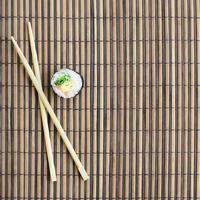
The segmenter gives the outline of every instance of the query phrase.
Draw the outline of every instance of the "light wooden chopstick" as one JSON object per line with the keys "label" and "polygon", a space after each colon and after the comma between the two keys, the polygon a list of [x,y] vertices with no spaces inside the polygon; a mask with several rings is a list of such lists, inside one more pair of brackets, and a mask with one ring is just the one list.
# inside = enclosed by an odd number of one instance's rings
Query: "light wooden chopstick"
{"label": "light wooden chopstick", "polygon": [[[53,159],[53,155],[51,146],[48,122],[47,118],[47,114],[44,106],[40,98],[39,97],[39,102],[41,114],[42,121],[44,133],[45,141],[46,145],[47,155],[49,166],[50,173],[51,179],[52,181],[56,181],[56,174],[55,167]],[[35,73],[35,75],[42,90],[42,85],[41,80],[39,67],[37,55],[33,34],[30,22],[28,22],[28,28],[30,43],[32,55],[33,64]]]}
{"label": "light wooden chopstick", "polygon": [[18,45],[14,38],[14,37],[11,36],[11,39],[16,50],[32,82],[39,95],[41,100],[42,100],[43,104],[48,112],[58,131],[65,144],[75,163],[84,181],[88,179],[89,177],[83,166],[80,161],[69,140],[59,121],[56,116],[47,99],[41,88],[39,83],[38,83],[37,79],[34,74],[29,64]]}

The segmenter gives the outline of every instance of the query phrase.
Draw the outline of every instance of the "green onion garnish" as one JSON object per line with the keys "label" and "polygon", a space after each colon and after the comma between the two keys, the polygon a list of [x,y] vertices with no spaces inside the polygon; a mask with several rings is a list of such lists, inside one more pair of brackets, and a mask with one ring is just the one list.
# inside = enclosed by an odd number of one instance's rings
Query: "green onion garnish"
{"label": "green onion garnish", "polygon": [[55,85],[58,86],[59,86],[71,80],[71,79],[70,75],[66,74],[63,75],[56,80]]}

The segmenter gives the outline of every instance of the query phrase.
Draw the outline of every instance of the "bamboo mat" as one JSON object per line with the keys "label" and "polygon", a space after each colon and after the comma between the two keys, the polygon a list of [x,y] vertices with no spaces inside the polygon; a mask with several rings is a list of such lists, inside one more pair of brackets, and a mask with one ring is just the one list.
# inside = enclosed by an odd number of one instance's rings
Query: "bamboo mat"
{"label": "bamboo mat", "polygon": [[[200,1],[196,0],[93,0],[60,0],[56,1],[50,0],[0,0],[0,34],[1,38],[0,55],[1,104],[0,165],[0,199],[7,199],[163,199],[167,198],[186,199],[200,199],[200,138],[199,134],[200,124],[199,108],[200,102],[200,93],[199,89],[200,79],[200,30]],[[58,181],[54,183],[50,182],[46,153],[37,96],[31,82],[19,60],[10,40],[11,34],[15,37],[29,62],[32,64],[26,22],[31,22],[36,40],[36,44],[43,81],[43,88],[63,127],[90,176],[89,181],[83,182],[71,158],[50,119],[49,119],[51,139]],[[58,97],[54,94],[50,85],[50,79],[54,72],[64,67],[71,68],[81,74],[84,80],[84,86],[80,94],[73,99],[65,100]]]}

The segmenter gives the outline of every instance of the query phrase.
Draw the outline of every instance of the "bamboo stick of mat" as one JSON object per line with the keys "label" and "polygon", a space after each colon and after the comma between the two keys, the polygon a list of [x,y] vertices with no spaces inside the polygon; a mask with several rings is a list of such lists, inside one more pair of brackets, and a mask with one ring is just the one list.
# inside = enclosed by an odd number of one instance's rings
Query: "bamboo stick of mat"
{"label": "bamboo stick of mat", "polygon": [[[42,121],[44,133],[46,146],[47,154],[48,161],[49,165],[51,179],[52,181],[56,181],[56,176],[55,167],[53,159],[53,155],[51,146],[48,122],[47,119],[47,114],[44,106],[39,96],[39,102],[41,114]],[[35,45],[34,38],[30,22],[28,22],[28,30],[29,34],[30,44],[32,55],[33,64],[35,73],[35,75],[42,90],[42,84],[40,74],[38,59],[36,50]]]}
{"label": "bamboo stick of mat", "polygon": [[89,177],[83,166],[80,161],[69,140],[65,133],[65,132],[62,127],[53,110],[51,106],[41,88],[36,77],[35,76],[23,53],[19,47],[17,43],[14,38],[14,37],[11,36],[11,39],[18,54],[34,86],[37,91],[39,96],[47,110],[58,131],[73,159],[84,181],[88,179]]}

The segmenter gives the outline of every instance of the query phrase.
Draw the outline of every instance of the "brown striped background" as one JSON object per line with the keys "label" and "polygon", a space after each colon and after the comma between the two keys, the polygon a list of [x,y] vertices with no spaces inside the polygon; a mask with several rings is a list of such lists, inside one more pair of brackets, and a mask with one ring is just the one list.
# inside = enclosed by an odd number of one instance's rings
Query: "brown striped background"
{"label": "brown striped background", "polygon": [[[200,199],[200,115],[199,111],[200,99],[199,87],[200,83],[200,0],[56,0],[0,0],[0,78],[1,82],[0,93],[1,118],[0,151],[0,199],[170,199]],[[71,158],[50,119],[51,139],[58,180],[55,184],[50,181],[37,95],[11,43],[11,34],[15,37],[29,62],[32,63],[26,24],[27,20],[31,22],[35,37],[43,81],[43,88],[63,127],[90,176],[89,181],[83,182]],[[69,67],[80,73],[84,79],[84,86],[80,94],[73,99],[65,100],[57,97],[53,92],[50,86],[50,79],[54,72],[63,67]]]}

